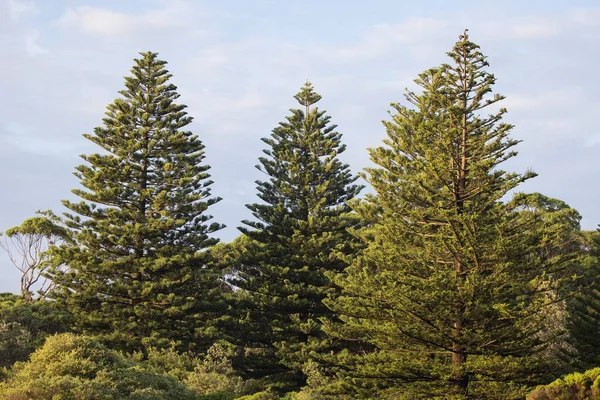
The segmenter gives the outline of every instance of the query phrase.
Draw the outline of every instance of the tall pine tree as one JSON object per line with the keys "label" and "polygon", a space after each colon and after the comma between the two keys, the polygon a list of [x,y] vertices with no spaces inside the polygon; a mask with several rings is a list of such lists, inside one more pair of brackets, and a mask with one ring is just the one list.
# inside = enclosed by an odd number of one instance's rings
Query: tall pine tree
{"label": "tall pine tree", "polygon": [[321,329],[320,318],[334,318],[334,314],[322,304],[322,299],[336,295],[337,290],[328,277],[328,273],[340,273],[347,265],[342,257],[355,251],[357,242],[347,231],[356,221],[351,216],[346,202],[356,196],[362,187],[354,183],[358,177],[352,175],[348,165],[343,164],[338,157],[346,148],[326,113],[313,105],[322,98],[308,81],[295,97],[302,107],[291,111],[291,115],[274,130],[271,137],[262,139],[268,146],[257,168],[268,176],[270,180],[256,182],[262,203],[248,205],[257,221],[243,221],[247,227],[239,229],[249,237],[233,283],[243,290],[240,308],[246,311],[241,331],[247,346],[256,350],[263,356],[249,360],[245,368],[250,375],[257,377],[269,375],[277,381],[287,381],[291,387],[304,385],[305,378],[301,372],[311,350],[323,349],[324,334]]}
{"label": "tall pine tree", "polygon": [[75,173],[84,188],[72,190],[82,201],[62,203],[72,212],[65,214],[67,226],[71,229],[76,244],[55,249],[55,261],[68,266],[67,270],[56,268],[51,276],[58,288],[54,295],[73,314],[76,330],[97,335],[115,347],[129,351],[143,350],[146,345],[163,346],[173,339],[181,348],[202,350],[208,346],[215,332],[214,323],[220,312],[219,286],[220,272],[213,269],[201,252],[218,241],[209,235],[223,226],[209,222],[208,207],[221,199],[210,197],[208,166],[204,164],[204,146],[197,136],[185,129],[193,119],[184,111],[187,106],[175,103],[179,96],[163,61],[159,60],[156,53],[145,52],[135,62],[119,98],[108,106],[103,125],[84,137],[101,147],[101,153],[82,156],[86,163],[77,167]]}
{"label": "tall pine tree", "polygon": [[369,246],[336,281],[346,294],[326,303],[336,312],[341,314],[345,323],[325,326],[334,337],[367,339],[378,350],[355,359],[345,352],[339,358],[345,360],[346,380],[357,393],[354,397],[379,398],[521,398],[537,370],[536,359],[528,357],[540,349],[543,309],[553,301],[546,295],[549,289],[561,284],[562,263],[539,256],[544,237],[538,212],[518,213],[516,204],[504,204],[501,199],[522,182],[534,176],[531,172],[521,175],[500,170],[500,164],[516,155],[514,147],[518,142],[508,136],[512,126],[503,122],[504,108],[491,115],[484,115],[486,108],[497,105],[504,97],[491,92],[496,78],[486,70],[487,60],[465,33],[448,54],[452,62],[426,71],[415,81],[420,90],[405,95],[410,107],[394,103],[392,120],[384,123],[388,135],[384,146],[369,150],[376,167],[366,169],[367,177],[377,194],[352,205],[369,225],[358,233]]}

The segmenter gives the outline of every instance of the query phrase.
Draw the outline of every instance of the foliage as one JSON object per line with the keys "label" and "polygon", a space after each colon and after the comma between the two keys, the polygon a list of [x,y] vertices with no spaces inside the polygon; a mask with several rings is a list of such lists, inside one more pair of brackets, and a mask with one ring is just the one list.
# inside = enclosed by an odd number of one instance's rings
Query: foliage
{"label": "foliage", "polygon": [[600,244],[600,232],[596,231],[583,232],[585,241],[583,245],[584,257],[581,262],[582,285],[579,291],[567,301],[567,317],[565,323],[569,336],[569,344],[576,350],[566,355],[576,370],[583,370],[600,365]]}
{"label": "foliage", "polygon": [[252,211],[255,221],[244,221],[246,228],[239,228],[246,236],[244,252],[237,258],[232,284],[242,290],[243,296],[239,304],[242,322],[240,339],[258,358],[247,362],[245,370],[252,377],[271,376],[270,380],[281,381],[283,386],[300,387],[305,379],[301,371],[311,352],[328,350],[331,345],[321,329],[321,319],[335,318],[334,314],[321,303],[324,298],[335,296],[338,290],[329,279],[328,274],[341,272],[347,265],[342,256],[355,252],[357,246],[355,240],[347,231],[356,221],[350,216],[346,202],[356,196],[363,187],[353,184],[357,178],[351,174],[349,166],[342,163],[338,157],[345,149],[335,125],[330,124],[330,117],[313,105],[321,99],[308,81],[295,98],[303,108],[291,110],[291,114],[272,131],[272,136],[262,140],[268,147],[257,168],[268,176],[270,180],[257,182],[258,195],[262,202],[246,206]]}
{"label": "foliage", "polygon": [[545,310],[557,301],[547,295],[549,291],[558,293],[568,280],[565,264],[573,260],[571,255],[545,253],[544,248],[557,249],[561,238],[548,228],[540,212],[516,212],[517,205],[501,201],[522,182],[534,176],[531,171],[522,175],[501,170],[500,165],[517,154],[513,148],[518,142],[509,137],[512,126],[502,122],[505,108],[489,116],[483,115],[484,109],[500,102],[504,97],[491,92],[496,78],[486,70],[488,62],[465,32],[448,55],[452,62],[426,71],[415,81],[422,92],[408,92],[406,97],[412,108],[393,103],[392,121],[384,122],[388,136],[382,147],[369,150],[376,167],[367,169],[366,178],[377,193],[351,205],[370,224],[357,233],[369,245],[335,281],[345,289],[345,295],[325,302],[335,311],[343,315],[344,324],[331,324],[326,327],[332,335],[343,338],[368,340],[378,349],[365,355],[345,351],[338,356],[346,371],[341,371],[346,387],[356,391],[356,397],[390,393],[397,397],[494,398],[522,398],[527,387],[539,382],[548,367],[532,356],[543,349],[544,338],[538,334],[544,327]]}
{"label": "foliage", "polygon": [[210,198],[208,166],[204,164],[204,146],[197,136],[185,130],[192,120],[184,110],[187,106],[176,103],[178,95],[163,61],[159,60],[156,53],[146,52],[136,60],[119,98],[109,105],[102,126],[83,136],[100,147],[101,153],[81,156],[86,163],[77,167],[75,174],[83,187],[72,191],[82,200],[78,202],[64,201],[64,205],[73,213],[65,213],[65,222],[76,244],[55,248],[52,253],[57,263],[69,265],[69,271],[54,269],[51,276],[58,286],[52,296],[74,315],[75,331],[97,335],[114,347],[130,351],[142,350],[150,346],[168,346],[173,339],[181,349],[206,350],[218,334],[215,325],[226,306],[221,300],[222,274],[201,252],[219,241],[208,236],[223,226],[215,223],[207,224],[211,217],[205,211],[220,198]]}
{"label": "foliage", "polygon": [[595,368],[582,373],[573,373],[544,386],[539,386],[527,396],[527,400],[561,400],[580,399],[595,400],[600,399],[600,368]]}
{"label": "foliage", "polygon": [[7,382],[0,385],[0,396],[4,399],[18,400],[23,399],[141,399],[190,400],[196,398],[196,394],[172,377],[149,372],[136,363],[107,348],[92,338],[67,333],[49,337],[43,347],[35,352],[28,363],[16,363]]}
{"label": "foliage", "polygon": [[230,275],[236,275],[239,271],[235,269],[240,266],[238,262],[240,260],[252,245],[258,245],[246,235],[242,234],[230,242],[220,242],[210,248],[208,252],[213,260],[223,268],[224,272]]}
{"label": "foliage", "polygon": [[16,362],[26,360],[31,353],[35,350],[34,343],[31,332],[18,323],[14,322],[8,323],[4,322],[0,322],[0,367],[10,367]]}
{"label": "foliage", "polygon": [[54,302],[42,300],[31,303],[21,297],[3,292],[0,296],[0,367],[9,367],[17,361],[25,361],[34,350],[41,346],[48,336],[55,333],[63,332],[69,327],[69,318],[64,311],[57,308]]}
{"label": "foliage", "polygon": [[250,388],[233,370],[230,359],[232,355],[225,345],[215,344],[209,348],[205,354],[199,357],[191,353],[178,353],[173,349],[150,349],[145,359],[141,361],[142,365],[151,372],[172,376],[199,394],[216,396],[220,393],[229,396],[238,396],[247,392]]}
{"label": "foliage", "polygon": [[0,246],[7,254],[12,264],[21,272],[20,291],[22,298],[31,303],[36,299],[34,291],[37,287],[37,299],[45,297],[52,288],[53,284],[45,275],[46,270],[50,267],[48,251],[51,246],[55,246],[69,239],[69,233],[64,227],[60,226],[58,218],[50,212],[40,212],[40,216],[33,217],[25,220],[18,226],[12,227],[6,231],[4,241],[0,241]]}
{"label": "foliage", "polygon": [[571,372],[577,364],[577,350],[573,335],[577,329],[571,322],[573,318],[571,305],[574,301],[573,294],[587,293],[593,261],[586,249],[588,240],[581,231],[580,224],[581,216],[577,211],[561,200],[550,198],[539,193],[524,194],[519,192],[509,204],[525,221],[533,215],[537,217],[541,225],[538,231],[540,235],[539,246],[536,250],[537,256],[549,265],[549,270],[557,270],[559,266],[564,268],[560,275],[576,277],[572,285],[558,286],[551,282],[547,283],[545,296],[551,303],[542,312],[543,317],[540,331],[536,334],[545,344],[543,350],[535,356],[546,364],[547,378],[552,379]]}
{"label": "foliage", "polygon": [[279,397],[272,392],[270,391],[261,391],[263,392],[258,392],[251,395],[247,395],[242,397],[240,397],[236,400],[277,400]]}
{"label": "foliage", "polygon": [[219,392],[224,393],[230,393],[240,395],[246,392],[246,388],[242,379],[236,375],[231,365],[230,356],[225,347],[215,344],[207,351],[202,360],[187,377],[185,382],[187,386],[197,391],[197,392],[206,394]]}
{"label": "foliage", "polygon": [[[223,226],[212,222],[207,210],[221,199],[212,197],[202,141],[186,129],[191,123],[163,61],[153,52],[140,53],[119,97],[108,106],[102,126],[83,136],[98,146],[98,153],[81,156],[85,163],[76,168],[78,202],[63,201],[69,211],[63,220],[47,210],[4,232],[0,246],[22,274],[20,296],[0,293],[0,399],[158,399],[251,400],[395,399],[521,399],[537,384],[600,365],[600,231],[581,232],[579,213],[564,202],[538,193],[523,194],[515,190],[535,173],[514,174],[501,169],[503,163],[516,155],[511,125],[503,122],[502,96],[492,93],[496,78],[487,71],[488,61],[465,32],[448,54],[451,62],[423,72],[416,81],[419,90],[406,93],[407,105],[392,104],[391,120],[383,122],[388,136],[383,145],[369,150],[374,166],[363,173],[375,192],[357,200],[362,187],[339,157],[345,150],[341,135],[324,112],[314,105],[321,99],[308,81],[295,97],[300,106],[273,130],[257,167],[268,179],[256,182],[260,203],[247,205],[255,220],[243,222],[242,235],[230,243],[220,243],[211,235]],[[600,399],[600,367],[566,376],[529,393],[528,400]]]}

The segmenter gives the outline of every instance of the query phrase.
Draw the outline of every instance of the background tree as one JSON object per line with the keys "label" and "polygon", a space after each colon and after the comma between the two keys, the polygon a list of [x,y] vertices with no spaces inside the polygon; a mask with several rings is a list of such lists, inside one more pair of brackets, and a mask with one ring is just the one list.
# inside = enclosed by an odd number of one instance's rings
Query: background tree
{"label": "background tree", "polygon": [[216,334],[214,325],[222,311],[220,272],[207,262],[202,251],[218,241],[209,235],[223,226],[215,223],[209,224],[208,208],[221,199],[210,198],[208,166],[204,164],[204,146],[198,137],[185,129],[192,121],[185,111],[186,106],[175,103],[179,96],[163,61],[159,60],[156,53],[145,52],[135,62],[120,97],[108,106],[103,125],[83,136],[100,147],[101,153],[82,156],[86,163],[77,167],[75,173],[84,188],[72,190],[82,201],[62,203],[72,212],[65,214],[65,221],[75,241],[75,246],[62,246],[54,251],[55,259],[69,266],[69,271],[53,270],[52,278],[58,285],[54,295],[73,314],[76,331],[97,335],[114,347],[130,351],[143,350],[146,345],[165,346],[173,339],[183,348],[206,349]]}
{"label": "background tree", "polygon": [[30,303],[37,299],[44,298],[54,283],[45,276],[46,270],[50,267],[48,250],[53,246],[59,245],[68,238],[68,231],[60,225],[56,217],[51,212],[45,212],[38,216],[25,220],[21,225],[10,228],[4,233],[4,241],[0,240],[0,248],[4,249],[12,264],[21,272],[20,287],[21,297]]}
{"label": "background tree", "polygon": [[588,293],[592,277],[590,275],[593,257],[589,252],[585,233],[580,230],[581,214],[563,201],[545,196],[539,193],[518,193],[509,204],[525,223],[535,217],[541,226],[538,230],[540,234],[539,245],[535,252],[540,261],[548,264],[548,270],[558,270],[557,266],[565,269],[560,275],[569,275],[577,277],[570,285],[562,287],[548,280],[544,281],[547,299],[552,303],[543,310],[543,324],[537,335],[544,343],[544,349],[535,356],[541,363],[545,363],[548,374],[547,379],[550,380],[571,372],[578,363],[578,351],[574,343],[572,317],[572,303],[584,293]]}
{"label": "background tree", "polygon": [[517,213],[513,204],[505,204],[501,200],[522,182],[534,176],[531,171],[522,175],[501,171],[500,164],[516,155],[513,148],[518,142],[508,136],[512,126],[502,122],[505,108],[489,116],[481,115],[487,107],[494,106],[504,98],[491,92],[496,78],[486,70],[487,60],[465,33],[448,54],[452,62],[426,71],[415,81],[421,91],[407,93],[406,98],[411,107],[395,104],[391,121],[384,122],[388,136],[383,146],[369,150],[376,167],[367,169],[366,177],[377,194],[352,206],[370,225],[358,234],[369,246],[336,281],[345,291],[345,295],[326,302],[332,310],[343,315],[344,324],[326,327],[333,336],[352,339],[365,338],[378,350],[357,358],[343,352],[349,386],[370,399],[377,390],[379,398],[398,398],[402,396],[462,398],[522,398],[528,385],[534,384],[539,361],[529,356],[541,350],[542,339],[537,334],[543,327],[543,312],[553,301],[546,294],[562,284],[564,263],[539,256],[546,227],[538,213]]}
{"label": "background tree", "polygon": [[581,262],[582,267],[579,272],[582,278],[579,290],[571,297],[567,301],[566,327],[568,332],[568,343],[576,350],[567,354],[567,359],[575,371],[581,372],[587,369],[600,366],[600,243],[600,231],[594,231],[582,232],[585,240],[582,246],[583,256]]}
{"label": "background tree", "polygon": [[363,187],[353,184],[358,177],[352,175],[348,165],[342,163],[338,157],[346,148],[326,113],[313,105],[322,98],[308,81],[295,97],[302,107],[291,111],[291,115],[275,129],[270,137],[262,139],[268,146],[257,168],[268,176],[270,180],[257,182],[258,195],[262,202],[248,205],[257,221],[242,221],[247,226],[239,229],[248,237],[244,242],[245,250],[240,258],[232,283],[241,289],[239,308],[245,312],[241,331],[246,345],[262,357],[249,357],[245,369],[254,376],[270,375],[281,382],[288,380],[291,387],[300,387],[306,379],[301,372],[311,350],[318,348],[323,352],[326,346],[320,320],[324,318],[335,318],[334,314],[322,304],[322,299],[337,294],[337,289],[328,277],[329,273],[340,273],[347,265],[342,256],[356,251],[356,241],[347,231],[356,221],[349,215],[350,209],[345,203],[356,196]]}
{"label": "background tree", "polygon": [[69,315],[53,301],[42,299],[31,303],[16,295],[9,293],[0,293],[0,369],[3,367],[8,368],[18,361],[26,361],[32,352],[42,346],[47,337],[53,334],[68,331],[70,324]]}

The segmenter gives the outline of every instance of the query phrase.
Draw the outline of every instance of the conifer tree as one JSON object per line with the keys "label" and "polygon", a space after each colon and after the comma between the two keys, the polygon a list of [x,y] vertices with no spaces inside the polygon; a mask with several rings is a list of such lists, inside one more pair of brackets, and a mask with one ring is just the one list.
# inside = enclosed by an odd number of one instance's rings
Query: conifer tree
{"label": "conifer tree", "polygon": [[568,299],[567,304],[568,315],[567,319],[568,341],[573,347],[576,352],[570,354],[570,360],[574,370],[579,372],[600,366],[600,243],[600,230],[583,232],[585,240],[583,247],[583,256],[581,262],[581,269],[582,281],[579,289],[575,295]]}
{"label": "conifer tree", "polygon": [[257,221],[242,221],[247,226],[239,229],[248,236],[233,284],[242,289],[244,294],[240,308],[246,311],[241,330],[246,345],[262,354],[264,358],[251,358],[245,368],[252,376],[278,375],[275,380],[289,380],[294,386],[301,386],[305,379],[300,372],[311,350],[325,346],[320,318],[334,318],[334,314],[323,305],[322,300],[337,293],[327,274],[341,272],[347,265],[342,256],[356,251],[356,241],[347,231],[355,222],[346,203],[357,195],[362,187],[354,183],[358,177],[352,175],[348,165],[342,163],[337,156],[347,148],[341,142],[341,137],[325,112],[314,106],[321,98],[308,81],[294,98],[301,104],[301,109],[292,109],[290,115],[274,129],[270,137],[262,139],[268,146],[257,168],[268,176],[270,180],[257,182],[258,195],[262,203],[247,205]]}
{"label": "conifer tree", "polygon": [[344,289],[344,295],[326,302],[343,320],[344,324],[329,324],[324,328],[335,337],[369,340],[378,350],[360,357],[344,352],[339,357],[344,363],[347,390],[357,390],[355,397],[380,398],[522,398],[526,386],[537,383],[534,379],[539,367],[530,355],[541,350],[542,311],[553,301],[545,293],[563,284],[563,259],[541,257],[539,250],[546,238],[538,212],[518,213],[518,205],[501,201],[507,193],[536,174],[508,173],[500,169],[501,163],[517,155],[513,147],[519,142],[509,137],[512,126],[502,122],[505,108],[485,116],[486,107],[496,106],[504,97],[491,92],[496,78],[486,70],[489,63],[465,32],[448,55],[452,62],[426,71],[415,81],[420,92],[408,91],[406,98],[410,106],[395,104],[391,121],[384,122],[388,137],[383,146],[369,150],[376,167],[367,169],[365,176],[377,194],[351,204],[368,226],[357,233],[369,245],[335,281]]}
{"label": "conifer tree", "polygon": [[209,222],[208,207],[221,199],[210,197],[208,166],[204,164],[204,146],[198,137],[185,129],[193,119],[184,111],[186,106],[176,102],[179,96],[163,61],[159,60],[156,53],[145,52],[135,62],[119,98],[108,106],[103,125],[83,136],[100,147],[100,153],[81,156],[86,163],[77,167],[75,174],[83,187],[72,191],[82,200],[78,202],[63,201],[71,213],[65,213],[66,224],[72,232],[75,245],[56,248],[54,258],[69,267],[67,271],[55,269],[51,277],[58,287],[54,298],[63,302],[75,319],[76,330],[97,335],[115,347],[129,351],[142,350],[148,345],[162,346],[173,340],[182,348],[202,350],[208,346],[214,333],[214,322],[220,313],[219,286],[220,272],[213,269],[201,252],[218,241],[209,235],[223,226]]}
{"label": "conifer tree", "polygon": [[546,363],[547,382],[574,371],[573,367],[578,363],[578,352],[573,339],[574,330],[571,304],[584,293],[588,293],[588,288],[591,277],[593,256],[586,249],[586,239],[580,228],[581,214],[563,201],[545,196],[539,193],[518,193],[509,204],[514,206],[513,211],[518,213],[524,224],[533,217],[537,217],[539,225],[537,230],[541,236],[534,254],[543,262],[562,266],[563,270],[562,275],[576,276],[571,285],[561,287],[553,284],[548,285],[546,297],[553,302],[541,312],[544,317],[537,336],[545,344],[543,350],[534,356],[542,363]]}

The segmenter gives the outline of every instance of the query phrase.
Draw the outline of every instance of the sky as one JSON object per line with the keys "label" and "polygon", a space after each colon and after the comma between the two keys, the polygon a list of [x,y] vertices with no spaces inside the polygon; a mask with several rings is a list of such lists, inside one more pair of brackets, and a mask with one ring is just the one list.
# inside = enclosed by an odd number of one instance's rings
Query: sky
{"label": "sky", "polygon": [[[254,168],[263,152],[263,138],[298,105],[293,98],[307,79],[323,97],[319,104],[338,126],[348,150],[339,157],[357,172],[370,164],[366,148],[378,146],[386,135],[381,121],[389,119],[390,103],[404,101],[405,88],[416,89],[413,80],[420,72],[447,61],[446,53],[465,29],[488,57],[491,72],[497,77],[496,92],[505,95],[506,121],[515,125],[512,136],[523,141],[518,147],[519,155],[503,165],[509,171],[533,170],[540,175],[519,187],[523,192],[539,192],[565,201],[581,213],[583,229],[595,229],[600,222],[600,130],[596,117],[600,110],[600,83],[596,67],[600,61],[600,7],[597,1],[519,0],[492,1],[307,0],[296,2],[281,0],[126,0],[0,0],[0,232],[19,224],[38,210],[52,209],[57,215],[65,211],[60,200],[74,198],[70,191],[80,186],[73,169],[82,162],[78,155],[97,152],[95,145],[81,136],[101,124],[105,107],[118,96],[135,58],[142,51],[155,51],[166,61],[183,103],[194,120],[189,129],[206,144],[206,163],[212,167],[213,194],[224,199],[209,209],[215,220],[228,226],[217,235],[226,242],[236,237],[241,220],[252,218],[244,204],[257,202],[255,182],[266,177]],[[0,252],[0,291],[18,291],[20,274]]]}

